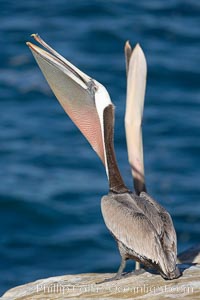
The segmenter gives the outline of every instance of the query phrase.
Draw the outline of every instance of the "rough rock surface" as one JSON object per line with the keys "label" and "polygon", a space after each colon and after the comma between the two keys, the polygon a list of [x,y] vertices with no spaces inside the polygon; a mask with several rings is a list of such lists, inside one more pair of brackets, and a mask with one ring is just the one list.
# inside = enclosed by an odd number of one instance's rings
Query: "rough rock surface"
{"label": "rough rock surface", "polygon": [[113,276],[115,274],[82,274],[61,276],[38,280],[37,281],[16,287],[8,291],[2,296],[1,300],[34,300],[38,299],[43,300],[53,300],[57,299],[61,300],[68,299],[136,299],[149,299],[153,300],[160,299],[200,299],[200,245],[199,245],[186,251],[179,256],[180,269],[182,270],[183,276],[178,279],[170,281],[166,281],[159,275],[146,272],[140,275],[134,276],[134,275],[126,277],[120,280],[97,284],[105,279]]}

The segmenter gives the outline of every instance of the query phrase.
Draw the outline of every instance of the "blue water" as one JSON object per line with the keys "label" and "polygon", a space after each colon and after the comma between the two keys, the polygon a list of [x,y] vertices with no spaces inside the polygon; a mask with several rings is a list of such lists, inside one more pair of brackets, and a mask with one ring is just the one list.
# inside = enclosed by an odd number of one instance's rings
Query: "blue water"
{"label": "blue water", "polygon": [[114,241],[104,224],[100,209],[100,197],[109,191],[106,176],[100,161],[87,142],[65,114],[48,87],[25,42],[31,39],[29,34],[37,32],[58,51],[82,70],[102,83],[106,86],[116,107],[115,147],[120,168],[127,185],[132,189],[132,180],[128,163],[123,121],[124,116],[126,83],[123,47],[128,38],[134,45],[137,41],[142,45],[148,61],[148,80],[144,119],[144,143],[146,179],[149,192],[165,206],[172,214],[178,237],[178,246],[179,252],[199,241],[200,205],[199,199],[200,131],[200,4],[198,0],[107,1],[25,0],[16,1],[2,0],[0,4],[0,61],[0,184],[0,293],[11,287],[41,278],[70,273],[97,272],[116,272],[120,258]]}

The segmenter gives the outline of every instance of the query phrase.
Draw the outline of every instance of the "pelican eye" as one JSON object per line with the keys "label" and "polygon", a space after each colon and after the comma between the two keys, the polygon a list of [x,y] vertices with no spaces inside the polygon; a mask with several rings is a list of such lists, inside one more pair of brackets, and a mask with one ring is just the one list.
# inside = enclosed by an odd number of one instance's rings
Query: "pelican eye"
{"label": "pelican eye", "polygon": [[88,89],[91,94],[94,95],[98,89],[98,88],[94,81],[92,80],[94,79],[90,79],[90,80],[87,84]]}

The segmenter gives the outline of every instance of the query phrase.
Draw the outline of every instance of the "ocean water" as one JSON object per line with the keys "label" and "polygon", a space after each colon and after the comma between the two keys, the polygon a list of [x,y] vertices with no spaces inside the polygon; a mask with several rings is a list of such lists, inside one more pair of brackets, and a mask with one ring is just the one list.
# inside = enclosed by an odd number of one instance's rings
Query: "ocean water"
{"label": "ocean water", "polygon": [[0,61],[0,223],[0,294],[12,287],[41,278],[57,275],[90,272],[116,272],[120,259],[116,245],[104,224],[100,209],[100,199],[109,189],[104,169],[100,161],[88,143],[64,112],[51,92],[25,43],[31,39],[30,34],[37,32],[59,52],[85,72],[106,86],[116,107],[115,147],[120,170],[128,186],[132,189],[132,180],[128,163],[124,127],[124,116],[126,89],[125,67],[123,50],[125,41],[129,39],[133,45],[139,41],[146,55],[148,66],[148,76],[143,128],[144,136],[145,166],[146,180],[149,193],[169,210],[173,218],[177,233],[179,252],[199,241],[200,205],[199,198],[200,134],[200,2],[196,0],[106,1],[87,0],[81,1],[41,1],[37,0],[21,1],[1,0],[0,5]]}

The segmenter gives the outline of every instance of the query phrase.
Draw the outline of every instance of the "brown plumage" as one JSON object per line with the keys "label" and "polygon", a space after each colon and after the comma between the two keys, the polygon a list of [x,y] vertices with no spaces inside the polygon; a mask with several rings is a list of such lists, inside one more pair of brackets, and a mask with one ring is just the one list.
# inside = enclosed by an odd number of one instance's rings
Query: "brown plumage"
{"label": "brown plumage", "polygon": [[115,156],[113,139],[114,121],[114,108],[106,89],[97,81],[89,77],[65,59],[49,46],[37,35],[33,35],[36,41],[40,43],[47,51],[40,48],[31,43],[27,43],[50,86],[63,108],[87,139],[97,153],[104,165],[107,173],[109,184],[109,194],[103,197],[101,201],[102,214],[106,225],[116,240],[122,259],[120,267],[117,274],[113,279],[120,279],[125,266],[126,260],[131,259],[140,262],[148,267],[152,267],[158,270],[163,278],[168,279],[173,279],[179,277],[180,273],[176,265],[177,246],[176,243],[176,235],[171,218],[168,212],[147,194],[144,177],[143,149],[142,140],[142,132],[141,128],[146,80],[146,63],[144,55],[138,44],[133,52],[129,42],[125,46],[127,77],[127,101],[125,122],[127,143],[129,162],[131,166],[135,189],[135,194],[131,193],[124,183],[117,165]]}
{"label": "brown plumage", "polygon": [[168,279],[173,279],[179,277],[180,273],[176,265],[177,250],[176,239],[176,235],[172,221],[168,212],[145,192],[141,192],[139,196],[130,192],[126,187],[120,175],[117,165],[114,152],[113,139],[114,118],[113,109],[110,105],[104,112],[104,139],[107,156],[111,163],[108,162],[108,166],[110,189],[110,193],[102,198],[101,203],[102,214],[106,225],[116,240],[122,259],[121,265],[117,274],[113,279],[120,279],[127,259],[133,259],[143,264],[148,267],[154,268],[158,270],[163,278]]}

